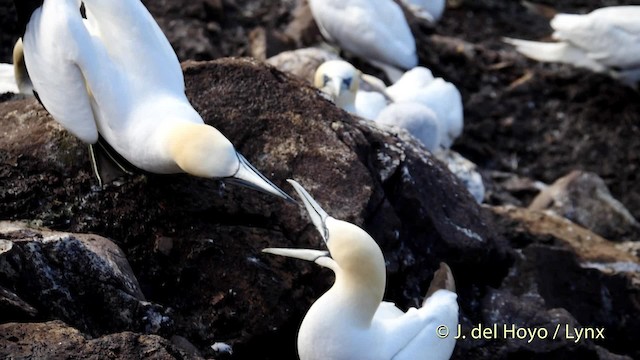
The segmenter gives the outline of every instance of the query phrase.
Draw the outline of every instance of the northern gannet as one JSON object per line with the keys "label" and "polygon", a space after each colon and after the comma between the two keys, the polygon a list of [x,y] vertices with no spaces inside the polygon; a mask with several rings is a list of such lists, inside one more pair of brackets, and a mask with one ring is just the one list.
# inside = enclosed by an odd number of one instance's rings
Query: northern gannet
{"label": "northern gannet", "polygon": [[348,62],[341,60],[331,60],[325,62],[318,67],[315,73],[314,80],[314,85],[330,97],[337,106],[351,113],[357,114],[355,106],[356,95],[359,89],[360,77],[361,72]]}
{"label": "northern gannet", "polygon": [[[433,151],[441,146],[441,137],[446,135],[449,124],[440,119],[432,109],[418,102],[403,102],[388,104],[386,88],[380,92],[359,90],[360,80],[362,76],[361,72],[348,62],[341,60],[332,60],[324,63],[316,70],[315,85],[330,96],[339,107],[362,118],[375,121],[376,124],[403,128],[423,143],[428,150]],[[410,93],[420,91],[433,81],[430,70],[423,68],[416,68],[410,71],[417,76],[405,76],[401,78],[403,89]],[[432,79],[427,82],[427,73],[421,70],[425,70]],[[396,93],[399,88],[396,84]]]}
{"label": "northern gannet", "polygon": [[503,39],[508,43],[515,46],[517,51],[533,59],[544,62],[557,62],[571,64],[575,66],[589,69],[595,72],[607,73],[628,85],[635,86],[640,79],[640,6],[612,6],[597,9],[585,15],[571,14],[558,14],[553,17],[550,24],[554,31],[552,37],[558,42],[539,42],[508,38]]}
{"label": "northern gannet", "polygon": [[294,201],[288,195],[274,185],[255,169],[242,155],[238,154],[229,140],[214,127],[207,125],[186,98],[183,74],[177,57],[167,39],[151,15],[139,0],[84,0],[86,15],[84,22],[80,10],[81,2],[77,0],[59,0],[21,1],[15,0],[19,21],[25,28],[23,38],[24,58],[35,92],[48,112],[70,132],[88,144],[96,144],[100,137],[120,156],[136,167],[148,172],[163,174],[185,172],[199,177],[219,178]]}
{"label": "northern gannet", "polygon": [[[362,73],[351,64],[343,60],[340,59],[323,62],[317,69],[314,77],[314,86],[320,89],[324,93],[339,107],[353,114],[369,120],[374,120],[383,108],[387,107],[388,99],[384,92],[385,85],[382,81],[372,76]],[[362,84],[373,91],[366,91],[361,89]]]}
{"label": "northern gannet", "polygon": [[400,6],[392,0],[308,0],[312,14],[322,34],[328,41],[336,43],[339,47],[374,65],[383,69],[394,81],[400,73],[398,69],[406,70],[415,67],[418,62],[415,40]]}
{"label": "northern gannet", "polygon": [[326,359],[339,360],[364,359],[371,360],[430,359],[434,360],[449,359],[455,346],[455,337],[438,335],[438,328],[456,329],[458,319],[458,307],[453,278],[447,265],[441,263],[441,269],[435,274],[427,297],[419,309],[412,308],[404,312],[391,303],[382,301],[386,283],[385,261],[382,252],[377,244],[365,231],[353,224],[330,217],[296,181],[288,180],[301,198],[313,223],[321,235],[329,251],[305,249],[267,248],[264,252],[311,261],[335,271],[335,284],[311,306],[300,326],[297,343],[300,360]]}

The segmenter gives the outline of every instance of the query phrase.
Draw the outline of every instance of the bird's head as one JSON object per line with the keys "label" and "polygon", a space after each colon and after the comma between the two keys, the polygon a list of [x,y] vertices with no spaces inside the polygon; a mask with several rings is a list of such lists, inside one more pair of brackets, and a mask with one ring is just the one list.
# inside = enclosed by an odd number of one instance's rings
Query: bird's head
{"label": "bird's head", "polygon": [[359,88],[361,73],[353,66],[347,62],[342,60],[331,60],[323,63],[316,71],[314,81],[314,85],[325,93],[329,95],[338,107],[352,112],[354,108],[356,94]]}
{"label": "bird's head", "polygon": [[302,186],[293,180],[288,180],[300,197],[313,223],[325,242],[329,252],[303,249],[265,249],[265,252],[307,260],[314,261],[335,271],[338,277],[347,283],[349,287],[360,289],[364,288],[373,294],[372,298],[379,303],[383,296],[386,280],[386,272],[384,258],[382,252],[374,239],[361,228],[351,223],[336,219],[328,215]]}
{"label": "bird's head", "polygon": [[213,127],[205,124],[183,123],[172,129],[169,144],[169,151],[176,164],[185,172],[195,176],[210,178],[219,178],[227,182],[234,183],[283,198],[287,200],[295,202],[291,197],[272,183],[249,163],[242,155],[237,152],[231,142],[221,133]]}

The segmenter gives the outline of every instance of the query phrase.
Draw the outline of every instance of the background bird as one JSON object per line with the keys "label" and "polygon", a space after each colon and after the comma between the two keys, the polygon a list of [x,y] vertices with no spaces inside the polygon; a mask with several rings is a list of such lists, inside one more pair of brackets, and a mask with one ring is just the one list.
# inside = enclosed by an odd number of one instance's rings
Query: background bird
{"label": "background bird", "polygon": [[539,42],[508,38],[503,39],[508,43],[515,46],[517,50],[526,56],[539,61],[567,63],[579,67],[586,68],[595,72],[606,73],[628,85],[635,86],[640,79],[640,6],[614,6],[597,9],[586,15],[568,14],[558,14],[553,17],[550,24],[554,31],[552,37],[558,42]]}
{"label": "background bird", "polygon": [[384,70],[390,79],[395,80],[403,72],[398,69],[406,70],[415,67],[418,62],[415,40],[400,6],[391,0],[309,0],[310,7],[314,18],[321,32],[325,39],[336,44],[342,49]]}

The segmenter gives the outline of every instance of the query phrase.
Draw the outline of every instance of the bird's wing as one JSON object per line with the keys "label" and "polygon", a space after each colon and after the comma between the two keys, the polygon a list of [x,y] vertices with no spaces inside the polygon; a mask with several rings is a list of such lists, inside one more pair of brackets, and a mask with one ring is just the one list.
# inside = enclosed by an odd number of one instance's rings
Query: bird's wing
{"label": "bird's wing", "polygon": [[112,61],[126,71],[134,86],[146,86],[155,92],[166,90],[184,92],[184,80],[179,61],[175,52],[153,17],[139,0],[84,0],[87,14],[87,19],[97,31]]}
{"label": "bird's wing", "polygon": [[374,60],[405,69],[411,68],[417,65],[416,45],[415,40],[400,7],[392,1],[386,0],[354,0],[350,1],[319,0],[311,3],[313,15],[320,28],[344,49],[369,61]]}
{"label": "bird's wing", "polygon": [[[384,324],[386,347],[392,353],[390,358],[394,360],[410,360],[424,358],[425,354],[429,354],[429,358],[436,359],[447,359],[451,356],[455,343],[454,337],[457,330],[458,316],[457,294],[447,290],[439,290],[430,297],[420,309],[412,308],[401,316],[389,319],[381,319]],[[443,337],[444,332],[443,325],[450,333]]]}
{"label": "bird's wing", "polygon": [[554,30],[554,38],[568,43],[583,50],[590,59],[609,67],[631,68],[640,66],[640,25],[640,6],[619,6],[598,9],[586,15],[557,14],[551,22],[551,26]]}
{"label": "bird's wing", "polygon": [[568,42],[540,42],[517,39],[505,38],[504,41],[516,47],[517,51],[532,59],[544,62],[559,62],[589,69],[596,72],[602,72],[606,70],[605,66],[589,57],[588,53],[582,48],[576,46]]}
{"label": "bird's wing", "polygon": [[34,11],[27,26],[23,39],[25,62],[35,89],[43,105],[52,116],[68,130],[83,141],[89,143],[95,143],[99,137],[84,74],[95,70],[98,61],[91,38],[82,21],[77,1],[72,0],[46,2]]}

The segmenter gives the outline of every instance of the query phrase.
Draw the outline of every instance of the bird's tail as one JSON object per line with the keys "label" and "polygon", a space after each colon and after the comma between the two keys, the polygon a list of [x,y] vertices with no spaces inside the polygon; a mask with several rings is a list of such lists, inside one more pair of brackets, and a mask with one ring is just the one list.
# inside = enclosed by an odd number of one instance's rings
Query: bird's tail
{"label": "bird's tail", "polygon": [[571,64],[580,67],[591,69],[592,71],[601,72],[605,70],[605,67],[589,58],[584,51],[570,44],[562,42],[540,42],[509,38],[503,38],[503,41],[516,47],[517,51],[528,57],[541,62],[557,62]]}
{"label": "bird's tail", "polygon": [[437,291],[443,289],[448,290],[452,292],[456,292],[455,281],[452,272],[449,266],[445,263],[441,261],[439,269],[435,273],[423,302],[423,306],[431,295]]}

